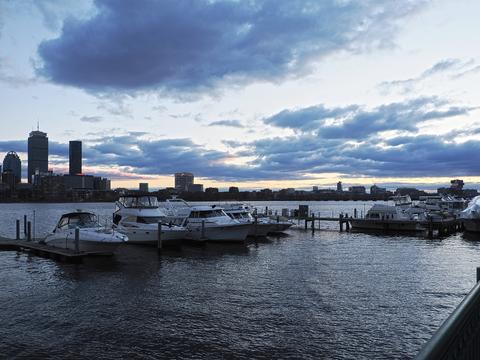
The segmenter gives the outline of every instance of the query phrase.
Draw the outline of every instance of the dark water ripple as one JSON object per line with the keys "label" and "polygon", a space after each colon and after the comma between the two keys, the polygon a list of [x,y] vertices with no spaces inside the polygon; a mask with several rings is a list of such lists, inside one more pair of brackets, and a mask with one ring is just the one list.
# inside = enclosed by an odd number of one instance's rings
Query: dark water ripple
{"label": "dark water ripple", "polygon": [[178,358],[199,359],[225,358],[292,359],[403,359],[412,358],[474,284],[480,243],[458,234],[438,241],[410,237],[339,233],[335,231],[307,232],[292,230],[289,237],[279,237],[245,245],[226,245],[188,246],[179,251],[168,250],[160,257],[149,247],[125,247],[113,259],[91,259],[80,265],[64,264],[13,252],[0,252],[0,358],[105,359],[129,358],[134,359]]}

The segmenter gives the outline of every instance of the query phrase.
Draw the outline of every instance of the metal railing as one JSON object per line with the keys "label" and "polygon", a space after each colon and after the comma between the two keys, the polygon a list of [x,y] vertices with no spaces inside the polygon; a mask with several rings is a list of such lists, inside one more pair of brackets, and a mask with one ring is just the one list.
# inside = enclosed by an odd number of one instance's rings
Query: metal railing
{"label": "metal railing", "polygon": [[423,347],[416,357],[417,360],[458,359],[480,359],[480,268],[477,268],[477,283],[460,304],[442,325],[428,342]]}

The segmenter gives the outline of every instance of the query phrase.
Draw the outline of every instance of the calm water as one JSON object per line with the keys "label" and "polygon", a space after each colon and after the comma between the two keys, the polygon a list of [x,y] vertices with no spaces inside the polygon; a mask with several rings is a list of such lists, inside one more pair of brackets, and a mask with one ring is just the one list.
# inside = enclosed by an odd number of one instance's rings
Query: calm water
{"label": "calm water", "polygon": [[[309,232],[290,230],[286,236],[240,245],[185,246],[180,250],[167,250],[160,258],[152,248],[126,246],[112,259],[88,259],[83,265],[64,264],[15,252],[0,252],[0,358],[177,358],[211,359],[216,358],[321,358],[334,359],[411,358],[475,283],[475,267],[479,264],[480,242],[457,235],[438,240],[409,237],[341,233],[334,231]],[[36,211],[36,229],[38,236],[53,228],[61,213],[80,207],[93,210],[105,217],[111,217],[113,204],[0,204],[0,236],[13,235],[14,220]],[[363,203],[347,202],[316,202],[309,204],[323,215],[363,208]],[[256,204],[276,209],[299,206],[294,202]],[[330,224],[331,229],[337,229],[338,225]]]}

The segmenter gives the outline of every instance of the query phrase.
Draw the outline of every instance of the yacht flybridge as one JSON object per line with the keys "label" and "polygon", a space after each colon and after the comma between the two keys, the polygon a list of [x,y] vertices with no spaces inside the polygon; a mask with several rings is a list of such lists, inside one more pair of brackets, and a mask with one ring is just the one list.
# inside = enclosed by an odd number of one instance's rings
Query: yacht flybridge
{"label": "yacht flybridge", "polygon": [[128,241],[128,237],[113,230],[100,225],[95,214],[89,212],[78,210],[79,211],[63,214],[60,219],[54,230],[43,240],[40,243],[60,248],[75,250],[75,230],[79,228],[79,250],[89,252],[114,252],[119,245]]}
{"label": "yacht flybridge", "polygon": [[230,203],[226,204],[221,205],[226,214],[231,218],[241,223],[248,224],[250,225],[249,236],[267,236],[268,233],[272,232],[276,229],[274,225],[262,220],[257,220],[255,224],[255,219],[251,213],[251,209],[248,205],[240,203]]}
{"label": "yacht flybridge", "polygon": [[113,224],[114,228],[128,236],[130,243],[137,244],[156,244],[158,240],[158,223],[162,224],[161,238],[164,243],[176,242],[185,238],[186,230],[184,227],[168,223],[165,219],[165,214],[159,207],[158,201],[155,196],[135,195],[127,195],[120,197],[116,204],[116,208],[113,217]]}

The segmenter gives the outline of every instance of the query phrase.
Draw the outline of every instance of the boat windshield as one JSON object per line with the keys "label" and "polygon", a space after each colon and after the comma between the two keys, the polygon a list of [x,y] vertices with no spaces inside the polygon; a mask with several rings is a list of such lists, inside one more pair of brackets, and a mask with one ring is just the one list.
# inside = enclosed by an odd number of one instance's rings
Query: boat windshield
{"label": "boat windshield", "polygon": [[59,221],[58,228],[63,229],[70,229],[78,227],[81,228],[89,228],[97,226],[97,219],[94,214],[84,213],[77,214],[71,214],[63,216]]}
{"label": "boat windshield", "polygon": [[218,217],[227,216],[223,210],[218,209],[216,210],[196,211],[192,211],[189,217],[192,218],[209,218]]}
{"label": "boat windshield", "polygon": [[158,201],[156,197],[150,196],[142,196],[138,197],[123,197],[119,199],[119,202],[126,208],[157,208],[158,206]]}

